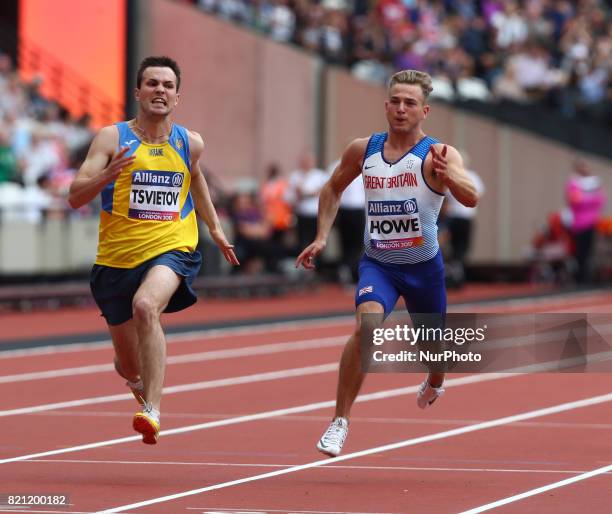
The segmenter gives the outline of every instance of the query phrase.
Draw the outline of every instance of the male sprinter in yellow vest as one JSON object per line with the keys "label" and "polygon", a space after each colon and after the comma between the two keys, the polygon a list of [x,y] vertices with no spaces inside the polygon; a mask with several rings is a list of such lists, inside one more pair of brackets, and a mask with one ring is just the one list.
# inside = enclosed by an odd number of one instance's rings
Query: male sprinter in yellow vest
{"label": "male sprinter in yellow vest", "polygon": [[211,236],[231,264],[238,265],[238,260],[221,227],[198,162],[204,145],[201,136],[173,123],[170,116],[179,99],[180,70],[176,62],[167,57],[146,57],[138,69],[135,93],[138,109],[136,119],[103,128],[94,139],[87,155],[70,188],[69,202],[74,209],[82,206],[101,193],[102,205],[97,259],[91,273],[92,293],[108,324],[115,351],[115,366],[141,404],[141,410],[133,418],[133,429],[142,434],[144,443],[156,444],[160,428],[159,413],[165,369],[166,341],[160,322],[161,313],[181,310],[197,302],[191,285],[201,266],[201,255],[195,250],[198,239],[196,212],[206,222]]}

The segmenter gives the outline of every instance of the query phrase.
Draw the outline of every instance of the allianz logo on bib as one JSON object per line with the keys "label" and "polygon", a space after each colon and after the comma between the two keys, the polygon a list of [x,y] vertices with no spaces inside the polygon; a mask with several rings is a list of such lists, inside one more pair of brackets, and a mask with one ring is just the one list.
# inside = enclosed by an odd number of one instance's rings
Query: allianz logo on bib
{"label": "allianz logo on bib", "polygon": [[132,175],[132,184],[137,185],[144,185],[167,186],[179,188],[183,185],[183,174],[179,172],[165,171],[156,171],[135,171]]}
{"label": "allianz logo on bib", "polygon": [[400,216],[418,213],[418,207],[416,199],[412,197],[412,199],[393,201],[368,201],[368,216]]}

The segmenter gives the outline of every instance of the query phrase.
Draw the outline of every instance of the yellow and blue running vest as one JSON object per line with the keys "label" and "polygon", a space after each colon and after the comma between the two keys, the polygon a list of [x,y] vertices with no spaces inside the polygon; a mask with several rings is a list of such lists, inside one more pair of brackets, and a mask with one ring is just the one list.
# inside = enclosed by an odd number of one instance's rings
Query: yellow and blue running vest
{"label": "yellow and blue running vest", "polygon": [[102,206],[100,217],[98,250],[96,264],[120,268],[133,268],[150,259],[171,250],[194,251],[198,240],[197,224],[194,206],[190,190],[191,169],[188,133],[185,128],[174,124],[168,142],[161,144],[148,144],[140,140],[128,126],[127,121],[116,124],[119,132],[119,149],[126,146],[130,148],[126,155],[135,155],[134,163],[122,171],[116,180],[105,187],[101,194]]}

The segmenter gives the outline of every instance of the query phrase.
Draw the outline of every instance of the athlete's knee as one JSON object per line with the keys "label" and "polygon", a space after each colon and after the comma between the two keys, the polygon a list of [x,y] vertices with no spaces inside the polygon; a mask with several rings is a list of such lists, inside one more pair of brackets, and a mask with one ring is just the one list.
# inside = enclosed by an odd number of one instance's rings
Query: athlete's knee
{"label": "athlete's knee", "polygon": [[382,305],[374,302],[368,302],[367,304],[363,304],[358,310],[355,330],[355,334],[361,335],[369,333],[374,329],[382,325],[384,318],[384,313]]}
{"label": "athlete's knee", "polygon": [[368,333],[374,328],[368,321],[362,318],[355,324],[353,331],[352,337],[357,345],[359,345],[364,337],[367,337]]}
{"label": "athlete's knee", "polygon": [[138,323],[150,324],[159,318],[160,314],[159,306],[149,298],[145,296],[138,296],[134,298],[132,307],[134,319]]}
{"label": "athlete's knee", "polygon": [[357,317],[352,337],[355,354],[360,355],[362,346],[368,348],[371,344],[373,331],[383,323],[384,319],[383,306],[375,302],[367,302],[358,306]]}

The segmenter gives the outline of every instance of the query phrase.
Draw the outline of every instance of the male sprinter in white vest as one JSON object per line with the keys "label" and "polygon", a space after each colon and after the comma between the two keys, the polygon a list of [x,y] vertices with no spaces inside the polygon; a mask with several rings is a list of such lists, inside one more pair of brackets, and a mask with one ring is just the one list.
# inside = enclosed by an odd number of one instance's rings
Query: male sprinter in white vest
{"label": "male sprinter in white vest", "polygon": [[[446,297],[443,262],[437,239],[437,218],[447,189],[464,205],[474,207],[479,199],[476,190],[464,169],[461,157],[455,148],[426,135],[421,126],[430,111],[427,98],[432,89],[431,77],[422,71],[405,70],[394,74],[390,81],[385,108],[389,131],[354,140],[345,149],[340,163],[320,193],[317,238],[297,256],[296,264],[312,270],[315,258],[323,249],[337,213],[342,192],[361,173],[363,177],[366,195],[366,225],[364,237],[365,251],[359,266],[359,281],[355,291],[356,326],[344,349],[340,364],[335,417],[317,445],[320,452],[334,457],[340,453],[347,435],[350,410],[364,380],[360,357],[361,317],[371,313],[385,318],[392,310],[401,295],[410,313],[434,313],[443,319],[446,314]],[[430,406],[443,392],[444,373],[430,373],[418,390],[417,403],[422,409]],[[389,214],[397,204],[402,208],[401,216]]]}
{"label": "male sprinter in white vest", "polygon": [[172,122],[171,113],[178,102],[181,74],[177,63],[168,57],[146,57],[138,69],[135,93],[139,108],[135,119],[102,128],[91,144],[88,155],[70,187],[69,203],[75,209],[102,195],[98,251],[90,282],[93,295],[108,325],[115,351],[115,366],[141,404],[141,410],[133,417],[133,428],[142,435],[144,444],[156,444],[160,427],[160,406],[166,359],[166,342],[160,322],[161,313],[178,311],[195,303],[196,297],[191,285],[200,268],[201,256],[196,250],[198,235],[196,212],[206,222],[211,236],[229,262],[238,265],[232,245],[228,242],[220,224],[199,166],[204,144],[200,135]]}

